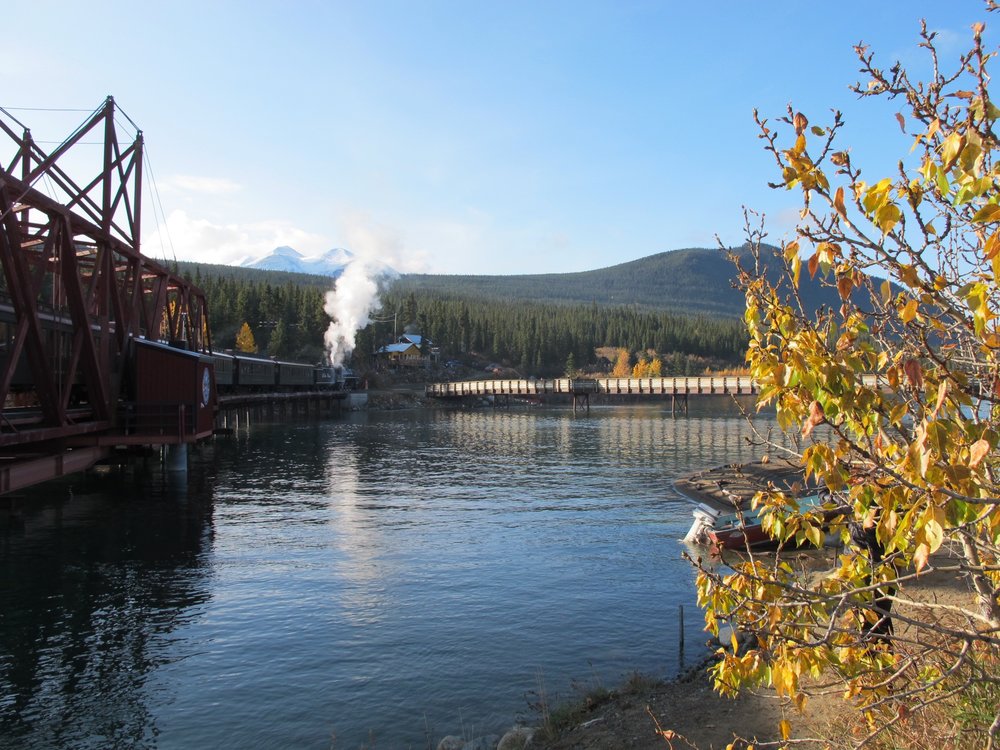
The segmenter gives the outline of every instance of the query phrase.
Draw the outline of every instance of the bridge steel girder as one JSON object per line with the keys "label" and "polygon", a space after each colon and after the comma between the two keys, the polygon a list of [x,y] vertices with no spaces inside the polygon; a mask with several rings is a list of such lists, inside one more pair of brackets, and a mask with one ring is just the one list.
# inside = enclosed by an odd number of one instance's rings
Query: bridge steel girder
{"label": "bridge steel girder", "polygon": [[[0,324],[0,399],[0,448],[39,444],[51,440],[88,444],[96,433],[114,432],[131,339],[183,341],[191,351],[211,351],[207,305],[202,291],[162,265],[141,255],[139,248],[143,139],[140,131],[133,142],[122,147],[116,130],[114,101],[110,97],[50,155],[38,148],[28,128],[16,133],[8,112],[0,108]],[[59,162],[75,145],[96,132],[103,136],[103,160],[96,176],[81,185],[68,175]],[[35,188],[41,180],[56,199]],[[26,395],[37,402],[29,406],[18,402]],[[3,148],[14,150],[9,161]]]}

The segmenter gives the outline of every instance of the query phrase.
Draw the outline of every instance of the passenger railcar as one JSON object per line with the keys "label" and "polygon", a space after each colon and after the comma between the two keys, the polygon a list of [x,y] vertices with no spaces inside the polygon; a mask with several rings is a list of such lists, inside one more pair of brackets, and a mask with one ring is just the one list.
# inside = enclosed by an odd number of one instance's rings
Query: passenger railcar
{"label": "passenger railcar", "polygon": [[211,355],[215,368],[215,382],[222,393],[240,391],[262,391],[275,388],[286,391],[319,389],[342,390],[356,388],[356,380],[349,368],[281,361],[227,352],[215,352]]}
{"label": "passenger railcar", "polygon": [[283,389],[294,389],[306,386],[312,386],[314,383],[314,373],[315,367],[307,364],[280,361],[276,362],[277,370],[277,380],[276,384]]}
{"label": "passenger railcar", "polygon": [[255,358],[242,355],[234,355],[235,373],[234,385],[243,388],[263,389],[277,385],[278,368],[276,362],[269,359]]}
{"label": "passenger railcar", "polygon": [[225,389],[232,387],[235,382],[235,359],[232,354],[220,353],[212,353],[212,358],[215,370],[215,379],[218,387]]}

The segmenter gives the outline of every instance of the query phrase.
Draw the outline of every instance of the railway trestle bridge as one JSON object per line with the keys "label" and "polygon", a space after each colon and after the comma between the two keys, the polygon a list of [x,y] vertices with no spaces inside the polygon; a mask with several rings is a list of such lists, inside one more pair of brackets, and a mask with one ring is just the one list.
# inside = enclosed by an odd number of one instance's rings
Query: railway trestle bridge
{"label": "railway trestle bridge", "polygon": [[[634,378],[587,378],[481,380],[433,383],[426,385],[425,395],[430,398],[453,400],[493,399],[495,403],[508,403],[510,398],[540,399],[550,395],[570,396],[574,409],[589,409],[591,395],[615,397],[624,396],[670,398],[673,411],[687,412],[689,396],[749,396],[757,394],[759,389],[753,377],[742,376],[693,376]],[[875,375],[864,375],[862,383],[872,388],[877,382]]]}

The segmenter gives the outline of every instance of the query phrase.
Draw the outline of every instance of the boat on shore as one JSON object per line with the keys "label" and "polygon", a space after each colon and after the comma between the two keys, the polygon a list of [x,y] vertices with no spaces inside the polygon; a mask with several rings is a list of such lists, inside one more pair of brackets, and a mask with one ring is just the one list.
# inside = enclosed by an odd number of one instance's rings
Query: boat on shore
{"label": "boat on shore", "polygon": [[[685,537],[685,541],[725,549],[738,549],[751,548],[774,543],[773,539],[764,531],[762,519],[760,515],[761,509],[738,509],[734,512],[727,513],[700,502],[693,510],[694,521],[691,528]],[[801,513],[821,507],[827,499],[826,494],[815,494],[796,498]]]}
{"label": "boat on shore", "polygon": [[759,510],[749,507],[755,493],[766,490],[779,491],[797,499],[801,511],[819,508],[829,498],[815,483],[811,484],[805,480],[800,466],[790,461],[776,460],[717,467],[678,481],[674,487],[694,502],[692,526],[683,541],[691,543],[728,549],[745,549],[775,543],[764,530]]}

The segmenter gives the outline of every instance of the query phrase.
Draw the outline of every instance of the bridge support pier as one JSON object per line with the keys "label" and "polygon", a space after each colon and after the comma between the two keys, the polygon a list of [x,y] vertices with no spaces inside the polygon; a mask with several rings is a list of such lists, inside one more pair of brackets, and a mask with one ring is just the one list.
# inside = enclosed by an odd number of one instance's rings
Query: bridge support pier
{"label": "bridge support pier", "polygon": [[183,444],[169,444],[164,447],[164,463],[167,470],[173,472],[186,472],[188,467],[188,454],[187,445]]}
{"label": "bridge support pier", "polygon": [[590,408],[589,397],[590,393],[573,393],[573,406],[574,414],[579,407],[581,410],[585,410],[587,414],[589,414]]}

